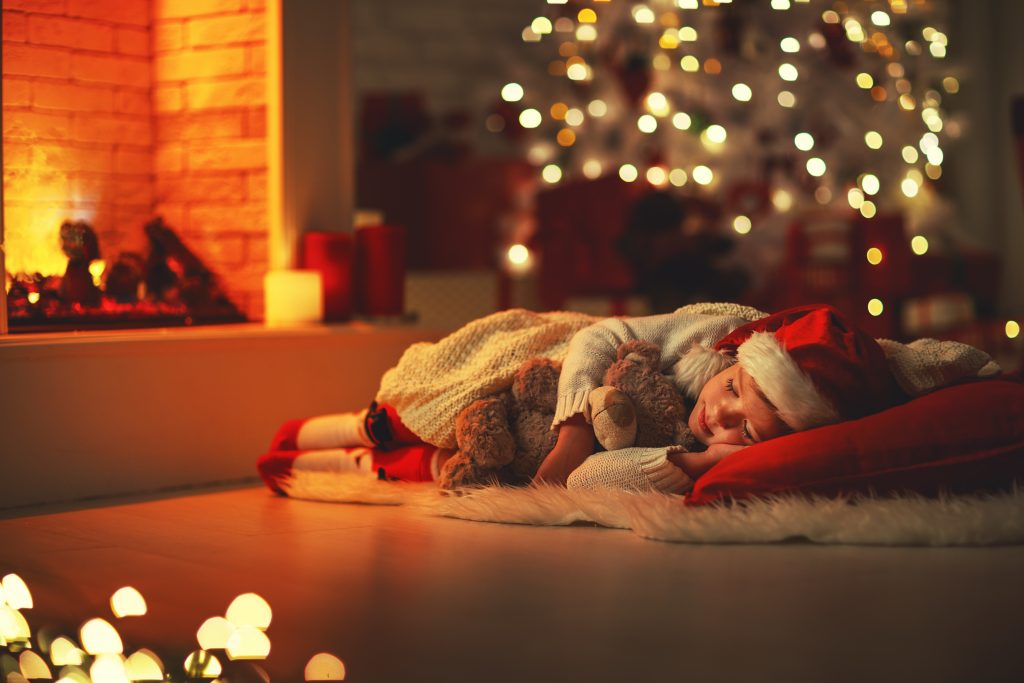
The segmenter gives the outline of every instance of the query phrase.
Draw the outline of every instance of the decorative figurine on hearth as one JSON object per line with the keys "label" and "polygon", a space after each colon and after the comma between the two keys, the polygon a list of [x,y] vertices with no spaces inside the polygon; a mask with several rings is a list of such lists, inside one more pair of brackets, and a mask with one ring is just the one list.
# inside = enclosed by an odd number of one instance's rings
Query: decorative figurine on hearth
{"label": "decorative figurine on hearth", "polygon": [[100,256],[97,236],[92,227],[84,221],[78,221],[64,221],[60,228],[61,249],[68,258],[68,265],[60,284],[59,293],[61,300],[67,304],[78,304],[88,307],[99,306],[101,296],[100,291],[94,283],[89,268],[90,263]]}

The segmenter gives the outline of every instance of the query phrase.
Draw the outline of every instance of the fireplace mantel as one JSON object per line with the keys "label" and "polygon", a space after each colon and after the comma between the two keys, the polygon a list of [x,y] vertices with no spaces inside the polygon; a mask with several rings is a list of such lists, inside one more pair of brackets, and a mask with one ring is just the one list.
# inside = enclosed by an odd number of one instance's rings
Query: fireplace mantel
{"label": "fireplace mantel", "polygon": [[286,419],[364,407],[372,397],[382,374],[412,342],[440,339],[443,332],[420,327],[354,324],[289,328],[241,325],[0,337],[0,459],[3,469],[0,508],[10,515],[47,503],[80,503],[89,499],[255,480],[255,459],[266,448],[277,426]]}

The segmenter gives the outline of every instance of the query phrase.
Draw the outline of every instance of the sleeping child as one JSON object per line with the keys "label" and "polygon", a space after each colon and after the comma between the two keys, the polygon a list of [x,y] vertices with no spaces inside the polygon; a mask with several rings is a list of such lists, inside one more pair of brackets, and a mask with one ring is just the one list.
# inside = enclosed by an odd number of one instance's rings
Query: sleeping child
{"label": "sleeping child", "polygon": [[[736,304],[696,304],[665,315],[599,320],[571,312],[535,313],[518,309],[497,313],[471,323],[438,342],[413,345],[383,378],[375,401],[367,411],[328,415],[286,423],[275,438],[276,450],[260,459],[260,473],[271,488],[281,492],[287,470],[281,462],[304,457],[304,466],[339,471],[363,471],[380,478],[419,481],[437,480],[455,449],[455,416],[470,403],[508,388],[515,370],[529,358],[544,357],[563,362],[552,429],[557,429],[557,441],[535,474],[534,481],[579,488],[608,487],[683,493],[710,467],[739,449],[787,434],[869,415],[959,379],[991,375],[1000,371],[986,354],[966,345],[928,340],[909,345],[871,338],[829,305],[802,306],[770,315]],[[660,370],[671,377],[690,405],[687,425],[693,437],[690,443],[658,448],[628,448],[597,453],[589,397],[615,359],[619,345],[630,340],[647,340],[661,349]]]}

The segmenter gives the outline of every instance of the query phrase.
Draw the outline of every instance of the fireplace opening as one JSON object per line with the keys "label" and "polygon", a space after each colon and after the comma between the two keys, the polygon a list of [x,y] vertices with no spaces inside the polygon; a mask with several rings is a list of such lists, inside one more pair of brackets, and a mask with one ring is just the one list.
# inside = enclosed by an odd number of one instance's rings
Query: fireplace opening
{"label": "fireplace opening", "polygon": [[55,276],[21,273],[11,275],[7,290],[8,321],[12,333],[231,323],[243,322],[247,319],[225,292],[216,276],[159,216],[142,227],[148,242],[148,253],[121,252],[111,261],[102,259],[99,239],[93,227],[83,220],[62,222],[59,233],[62,253],[68,258],[64,274]]}
{"label": "fireplace opening", "polygon": [[58,3],[3,3],[3,221],[0,225],[0,267],[4,272],[0,302],[12,333],[222,323],[262,319],[262,280],[269,263],[267,92],[267,3],[255,0],[239,0],[227,3],[174,3],[146,0],[95,3],[90,0],[70,0]]}

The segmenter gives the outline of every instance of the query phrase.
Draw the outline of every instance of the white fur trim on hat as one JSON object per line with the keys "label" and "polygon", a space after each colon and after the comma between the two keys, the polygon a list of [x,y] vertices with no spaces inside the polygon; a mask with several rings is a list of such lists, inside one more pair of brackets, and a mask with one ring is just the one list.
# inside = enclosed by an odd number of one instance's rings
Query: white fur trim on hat
{"label": "white fur trim on hat", "polygon": [[705,385],[717,374],[735,363],[735,359],[727,354],[694,343],[680,358],[673,367],[673,375],[676,384],[689,399],[696,399]]}
{"label": "white fur trim on hat", "polygon": [[750,374],[766,397],[777,409],[779,417],[791,428],[798,431],[841,421],[838,413],[827,399],[819,393],[809,376],[803,372],[772,332],[755,332],[738,347],[737,354],[740,365]]}

